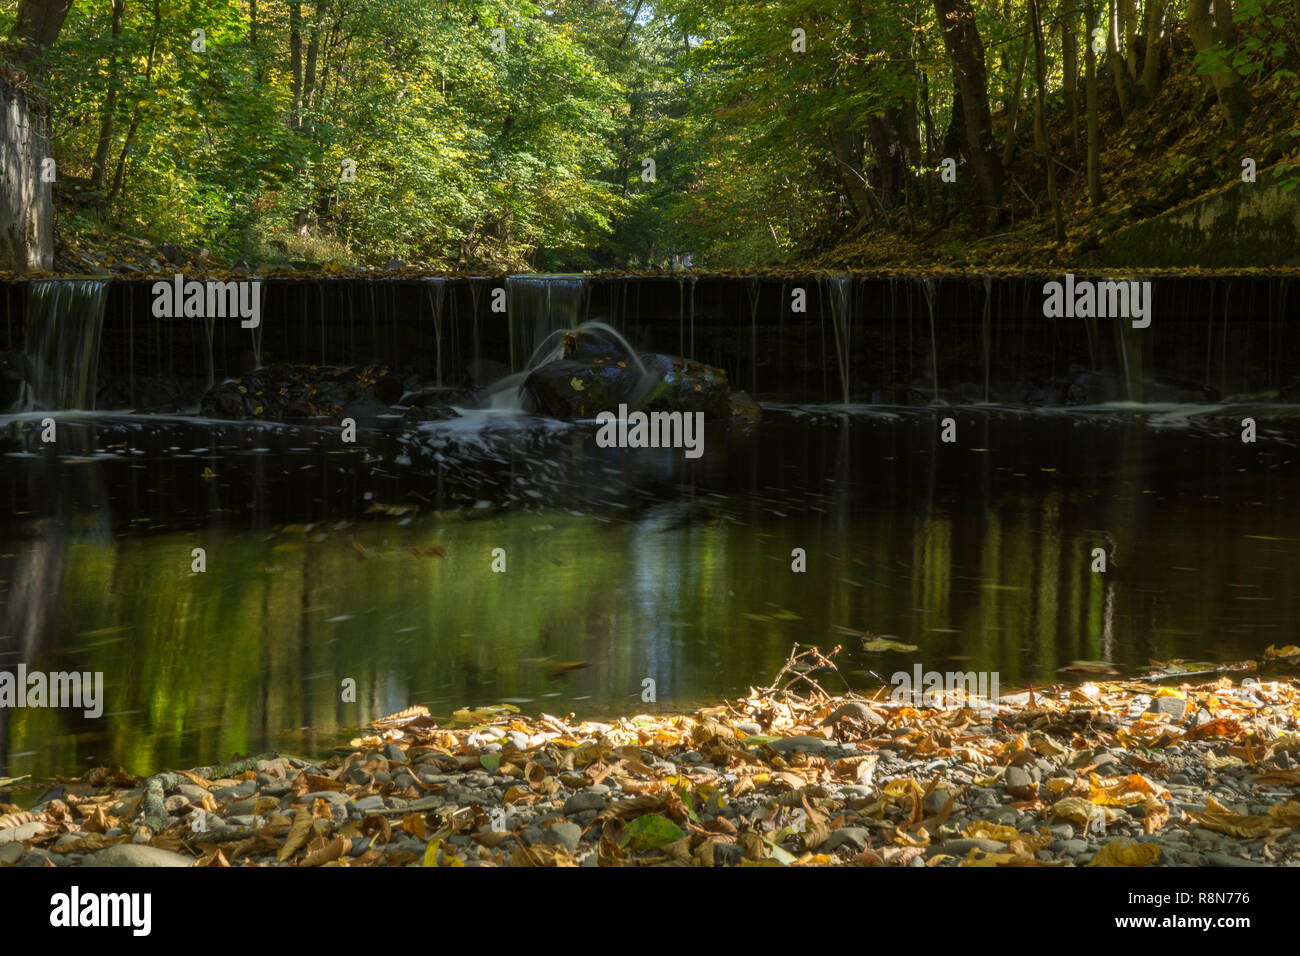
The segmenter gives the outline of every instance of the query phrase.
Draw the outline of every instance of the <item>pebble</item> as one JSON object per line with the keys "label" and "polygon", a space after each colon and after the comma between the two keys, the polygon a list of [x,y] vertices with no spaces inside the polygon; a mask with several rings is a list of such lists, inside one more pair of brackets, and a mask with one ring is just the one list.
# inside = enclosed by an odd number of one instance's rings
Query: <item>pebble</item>
{"label": "pebble", "polygon": [[588,810],[602,811],[607,805],[606,797],[598,793],[592,793],[590,787],[569,797],[563,805],[563,811],[565,815],[575,814]]}
{"label": "pebble", "polygon": [[822,726],[833,726],[845,717],[861,721],[869,726],[885,726],[885,719],[861,702],[855,701],[849,701],[839,706],[822,721]]}
{"label": "pebble", "polygon": [[835,830],[821,846],[817,848],[818,852],[829,853],[843,846],[847,846],[858,852],[864,850],[870,839],[870,832],[867,828],[853,827],[846,827]]}
{"label": "pebble", "polygon": [[168,850],[144,845],[128,844],[119,844],[88,854],[85,859],[83,865],[93,867],[187,867],[193,865],[194,859]]}
{"label": "pebble", "polygon": [[560,846],[571,853],[576,850],[582,835],[582,828],[574,823],[563,822],[553,824],[546,829],[542,837],[543,842],[552,845]]}

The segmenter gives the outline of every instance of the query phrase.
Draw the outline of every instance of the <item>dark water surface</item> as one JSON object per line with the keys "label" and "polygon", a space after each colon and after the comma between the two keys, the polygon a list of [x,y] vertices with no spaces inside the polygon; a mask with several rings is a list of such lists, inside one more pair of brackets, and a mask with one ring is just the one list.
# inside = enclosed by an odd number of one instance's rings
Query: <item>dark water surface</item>
{"label": "dark water surface", "polygon": [[[442,716],[462,706],[513,702],[522,709],[603,717],[710,703],[770,680],[794,641],[843,646],[844,679],[863,690],[903,668],[998,671],[1002,688],[1056,680],[1071,660],[1104,660],[1128,674],[1152,659],[1227,660],[1256,656],[1269,644],[1295,643],[1300,617],[1300,492],[1295,409],[1259,409],[1260,441],[1240,442],[1240,408],[1128,406],[1029,412],[983,407],[904,409],[771,407],[752,434],[709,432],[703,458],[689,461],[680,451],[598,449],[593,428],[488,414],[411,431],[370,430],[344,446],[337,430],[89,413],[57,413],[58,443],[41,445],[36,416],[0,418],[0,669],[104,672],[104,717],[92,720],[73,709],[0,709],[0,775],[67,773],[109,762],[140,773],[270,749],[305,750],[331,745],[372,718],[419,702]],[[917,651],[867,652],[861,633],[885,634]],[[939,442],[941,417],[957,419],[957,443]],[[1096,547],[1110,556],[1107,574],[1089,570]],[[807,573],[791,572],[793,548],[806,549]],[[206,549],[206,573],[190,571],[194,547]],[[341,702],[341,682],[356,680],[357,703]],[[644,679],[656,681],[657,703],[641,701]],[[505,549],[506,573],[491,571],[496,548]]]}

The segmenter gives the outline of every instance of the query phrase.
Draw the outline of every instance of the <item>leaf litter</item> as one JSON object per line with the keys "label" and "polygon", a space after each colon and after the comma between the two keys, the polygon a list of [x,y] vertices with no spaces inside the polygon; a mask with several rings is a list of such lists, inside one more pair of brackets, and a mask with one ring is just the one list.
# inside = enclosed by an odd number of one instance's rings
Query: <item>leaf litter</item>
{"label": "leaf litter", "polygon": [[[684,714],[638,715],[607,722],[522,713],[513,705],[461,709],[441,720],[419,704],[371,723],[367,731],[320,762],[275,753],[145,779],[102,767],[58,784],[28,809],[0,801],[0,865],[16,863],[12,842],[50,866],[57,855],[73,866],[119,844],[144,844],[198,866],[1126,866],[1300,862],[1300,684],[1294,677],[1188,680],[1174,688],[1121,680],[1055,686],[987,701],[971,697],[940,710],[915,701],[828,694],[820,682],[835,671],[834,654],[796,644],[776,680],[738,700]],[[1295,658],[1294,647],[1267,652],[1269,662]]]}

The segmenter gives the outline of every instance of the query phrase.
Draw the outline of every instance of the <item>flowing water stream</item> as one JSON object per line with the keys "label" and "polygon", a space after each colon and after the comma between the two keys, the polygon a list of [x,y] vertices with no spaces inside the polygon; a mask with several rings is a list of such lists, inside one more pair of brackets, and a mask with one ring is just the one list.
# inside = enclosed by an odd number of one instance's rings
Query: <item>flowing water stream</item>
{"label": "flowing water stream", "polygon": [[[65,773],[112,762],[138,773],[264,750],[326,748],[373,717],[421,702],[437,713],[506,701],[528,710],[602,717],[712,703],[769,679],[795,641],[843,646],[840,682],[871,693],[895,670],[996,670],[1004,688],[1069,679],[1071,661],[1100,661],[1128,675],[1152,660],[1237,660],[1294,640],[1300,625],[1300,408],[1279,401],[1295,352],[1286,313],[1263,312],[1255,324],[1221,313],[1211,334],[1152,340],[1100,322],[1041,327],[1006,319],[1036,306],[1031,289],[986,280],[957,295],[941,283],[815,279],[807,317],[772,312],[800,281],[596,283],[590,276],[329,286],[267,296],[264,350],[335,361],[407,353],[429,385],[462,386],[472,361],[496,370],[486,406],[449,421],[364,429],[346,446],[337,429],[94,409],[97,395],[140,393],[181,370],[200,388],[250,346],[247,332],[217,323],[206,330],[154,324],[143,292],[117,299],[103,280],[32,283],[19,326],[29,406],[0,417],[0,669],[103,672],[106,698],[101,719],[67,709],[0,709],[0,775]],[[558,357],[565,333],[596,334],[636,363],[638,351],[693,349],[764,400],[763,421],[747,430],[709,423],[700,460],[671,449],[599,448],[594,426],[523,415],[517,396],[523,374]],[[1110,403],[1012,407],[995,396],[1034,361],[1099,367],[1113,357]],[[1219,390],[1259,385],[1254,402],[1151,400],[1160,355]],[[1241,442],[1242,417],[1258,419],[1259,441]],[[489,311],[497,288],[506,289],[507,316]],[[358,702],[343,704],[340,685],[356,680]],[[942,419],[953,418],[958,441],[940,440]],[[43,442],[41,419],[54,418],[57,438]],[[1092,571],[1095,548],[1108,554],[1107,572]],[[193,548],[206,550],[206,571],[192,570]],[[641,700],[645,678],[656,681],[657,701]],[[791,570],[796,548],[806,553],[807,571]],[[895,643],[870,651],[869,634]]]}

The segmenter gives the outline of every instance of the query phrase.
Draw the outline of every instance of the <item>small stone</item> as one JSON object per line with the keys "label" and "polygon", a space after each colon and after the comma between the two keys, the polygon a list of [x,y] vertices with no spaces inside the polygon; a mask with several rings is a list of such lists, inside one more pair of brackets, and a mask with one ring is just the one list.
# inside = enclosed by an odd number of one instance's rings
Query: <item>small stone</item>
{"label": "small stone", "polygon": [[856,701],[849,701],[839,706],[822,721],[822,726],[835,725],[844,717],[860,721],[869,726],[884,726],[885,719],[863,703]]}
{"label": "small stone", "polygon": [[1147,713],[1153,713],[1167,716],[1180,720],[1186,713],[1187,703],[1185,699],[1177,697],[1160,697],[1153,700],[1146,710]]}
{"label": "small stone", "polygon": [[240,816],[252,814],[255,810],[258,797],[249,797],[231,804],[226,810],[227,815],[232,816]]}
{"label": "small stone", "polygon": [[[941,813],[952,793],[949,789],[940,787],[935,790],[925,798],[923,805],[924,809],[931,813]],[[957,804],[954,800],[954,806]]]}
{"label": "small stone", "polygon": [[322,798],[332,803],[345,803],[349,799],[346,793],[339,791],[315,791],[306,794],[296,800],[296,803],[301,804],[312,805],[316,799]]}
{"label": "small stone", "polygon": [[1020,767],[1011,766],[1007,768],[1003,779],[1005,786],[1008,790],[1033,787],[1033,781],[1029,772]]}
{"label": "small stone", "polygon": [[542,835],[542,842],[548,844],[562,847],[571,853],[575,851],[581,839],[582,829],[575,824],[566,822],[553,823]]}
{"label": "small stone", "polygon": [[38,820],[17,826],[0,830],[0,845],[11,843],[21,844],[22,841],[31,839],[45,831],[46,825]]}
{"label": "small stone", "polygon": [[205,788],[189,783],[182,783],[177,788],[177,793],[187,798],[191,804],[197,805],[201,804],[204,798],[209,793]]}
{"label": "small stone", "polygon": [[770,746],[776,751],[783,754],[801,751],[816,754],[829,750],[839,749],[834,742],[821,737],[803,735],[785,738],[771,742]]}
{"label": "small stone", "polygon": [[607,804],[606,798],[598,793],[592,793],[589,788],[575,794],[567,799],[563,806],[563,812],[566,816],[589,810],[603,810]]}
{"label": "small stone", "polygon": [[959,838],[946,841],[943,845],[943,852],[955,855],[965,855],[972,849],[978,849],[986,853],[1005,852],[1007,846],[1003,842],[987,838]]}
{"label": "small stone", "polygon": [[870,832],[867,828],[851,827],[836,829],[825,842],[817,849],[823,853],[829,853],[843,846],[848,846],[856,852],[860,852],[864,850],[870,838]]}
{"label": "small stone", "polygon": [[383,755],[387,760],[394,763],[403,764],[407,763],[407,757],[405,751],[394,742],[389,742],[384,748]]}
{"label": "small stone", "polygon": [[83,865],[90,867],[188,867],[193,865],[194,860],[177,853],[152,846],[129,844],[119,844],[88,854]]}
{"label": "small stone", "polygon": [[24,848],[21,843],[15,842],[11,842],[0,845],[0,866],[12,866],[18,863],[24,853]]}

